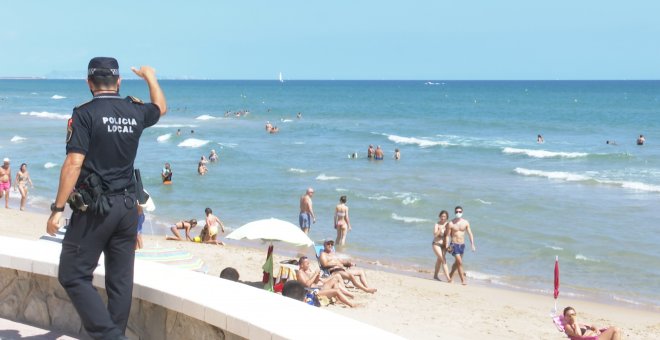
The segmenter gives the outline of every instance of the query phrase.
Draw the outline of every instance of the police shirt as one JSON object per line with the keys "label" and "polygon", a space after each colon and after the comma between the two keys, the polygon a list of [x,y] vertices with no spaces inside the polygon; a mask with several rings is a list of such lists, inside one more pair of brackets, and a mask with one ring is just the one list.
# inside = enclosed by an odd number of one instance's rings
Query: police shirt
{"label": "police shirt", "polygon": [[144,129],[157,123],[160,117],[160,109],[154,103],[142,103],[139,99],[132,97],[121,98],[118,94],[102,94],[94,97],[91,101],[74,108],[72,116],[68,122],[66,153],[74,152],[85,155],[80,175],[77,181],[76,186],[91,173],[96,173],[103,181],[104,189],[112,193],[118,193],[126,189],[130,192],[134,192],[134,183],[133,166],[136,155],[140,137]]}

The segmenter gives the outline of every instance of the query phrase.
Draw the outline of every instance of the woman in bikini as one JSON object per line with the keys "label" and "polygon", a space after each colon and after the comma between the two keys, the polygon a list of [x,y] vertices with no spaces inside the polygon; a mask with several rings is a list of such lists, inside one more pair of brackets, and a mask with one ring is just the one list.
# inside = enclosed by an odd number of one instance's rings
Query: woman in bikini
{"label": "woman in bikini", "polygon": [[175,237],[170,236],[166,236],[166,240],[172,240],[181,241],[183,240],[179,234],[178,229],[185,229],[186,240],[194,241],[190,235],[190,230],[197,225],[197,219],[192,219],[188,221],[180,221],[170,228]]}
{"label": "woman in bikini", "polygon": [[27,167],[26,163],[22,163],[18,172],[17,172],[15,181],[16,181],[18,189],[21,195],[21,199],[20,208],[21,211],[25,209],[25,204],[27,199],[28,191],[27,184],[29,183],[32,189],[33,188],[33,184],[30,177],[28,170],[27,172]]}
{"label": "woman in bikini", "polygon": [[446,244],[446,234],[448,219],[448,211],[442,210],[439,214],[439,221],[435,224],[433,233],[434,237],[432,242],[432,246],[433,250],[437,257],[434,274],[434,279],[439,280],[441,279],[438,276],[441,265],[448,282],[449,280],[449,274],[445,256],[447,251]]}
{"label": "woman in bikini", "polygon": [[581,324],[577,322],[576,312],[574,308],[570,307],[566,307],[563,312],[564,318],[564,330],[566,334],[570,339],[599,340],[621,340],[621,333],[618,327],[611,327],[600,329],[592,325]]}
{"label": "woman in bikini", "polygon": [[334,226],[337,231],[336,244],[339,245],[344,245],[348,231],[352,230],[348,213],[348,207],[346,206],[347,198],[346,196],[340,196],[340,203],[336,207],[334,218]]}

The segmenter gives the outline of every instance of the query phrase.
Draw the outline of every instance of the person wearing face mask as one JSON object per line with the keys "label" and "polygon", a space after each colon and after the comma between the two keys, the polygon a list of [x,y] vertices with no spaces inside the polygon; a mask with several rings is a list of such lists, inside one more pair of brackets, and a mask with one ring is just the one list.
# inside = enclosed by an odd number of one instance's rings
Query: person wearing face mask
{"label": "person wearing face mask", "polygon": [[451,238],[451,242],[446,250],[456,258],[449,275],[449,282],[451,284],[454,273],[458,270],[462,284],[466,286],[466,276],[463,267],[463,257],[465,246],[465,234],[467,231],[471,244],[471,248],[473,252],[476,251],[473,235],[468,220],[462,218],[463,209],[460,205],[455,208],[455,218],[448,223],[445,232],[446,238]]}

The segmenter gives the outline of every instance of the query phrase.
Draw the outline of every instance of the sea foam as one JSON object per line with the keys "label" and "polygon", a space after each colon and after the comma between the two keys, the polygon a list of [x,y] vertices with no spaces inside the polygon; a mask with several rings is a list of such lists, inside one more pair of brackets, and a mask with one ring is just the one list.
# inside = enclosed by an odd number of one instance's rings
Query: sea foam
{"label": "sea foam", "polygon": [[169,133],[157,137],[157,141],[160,143],[163,143],[167,141],[171,138],[172,135],[173,134]]}
{"label": "sea foam", "polygon": [[587,257],[581,254],[577,254],[575,257],[576,260],[578,260],[592,262],[600,262],[600,260],[595,259]]}
{"label": "sea foam", "polygon": [[60,100],[58,99],[63,99],[67,98],[67,97],[59,95],[55,94],[57,95],[53,95],[51,98],[51,99]]}
{"label": "sea foam", "polygon": [[48,162],[44,164],[44,168],[48,169],[59,166],[58,164],[52,162]]}
{"label": "sea foam", "polygon": [[515,168],[513,172],[526,176],[532,176],[543,177],[556,180],[562,180],[570,182],[591,182],[604,185],[619,187],[636,191],[660,193],[660,186],[641,182],[611,180],[599,179],[584,175],[568,172],[545,171],[520,168]]}
{"label": "sea foam", "polygon": [[549,171],[534,170],[530,169],[520,168],[515,168],[513,172],[526,176],[530,176],[545,177],[551,179],[570,181],[588,181],[593,179],[591,177],[573,173],[569,172]]}
{"label": "sea foam", "polygon": [[291,168],[287,171],[291,172],[296,173],[307,173],[307,170],[295,168]]}
{"label": "sea foam", "polygon": [[187,124],[157,124],[152,127],[161,128],[179,128],[188,127],[192,128],[197,127],[197,125]]}
{"label": "sea foam", "polygon": [[47,112],[45,111],[41,112],[37,112],[33,111],[31,112],[20,112],[20,115],[27,116],[31,116],[40,118],[53,119],[57,119],[66,120],[68,119],[72,116],[68,114],[63,114]]}
{"label": "sea foam", "polygon": [[27,140],[27,138],[19,136],[13,136],[10,141],[14,143],[20,143],[26,140]]}
{"label": "sea foam", "polygon": [[205,145],[209,143],[209,140],[204,140],[193,138],[189,138],[178,144],[179,147],[198,148]]}
{"label": "sea foam", "polygon": [[526,149],[522,149],[506,147],[501,150],[505,154],[520,154],[535,158],[574,158],[585,157],[589,155],[588,153],[578,152],[555,152],[543,150]]}
{"label": "sea foam", "polygon": [[200,120],[210,120],[215,119],[217,118],[211,115],[209,115],[203,114],[205,115],[201,115],[195,118],[195,119]]}
{"label": "sea foam", "polygon": [[406,223],[427,223],[431,222],[430,220],[421,218],[411,217],[400,216],[395,213],[392,213],[391,216],[392,219]]}
{"label": "sea foam", "polygon": [[387,135],[388,140],[392,141],[398,144],[410,144],[417,145],[423,148],[431,147],[436,146],[447,146],[452,145],[445,141],[435,141],[424,139],[413,137],[405,137],[394,135]]}
{"label": "sea foam", "polygon": [[374,200],[378,201],[383,200],[387,200],[391,199],[390,197],[382,195],[376,195],[374,196],[369,196],[368,199],[370,200]]}
{"label": "sea foam", "polygon": [[325,174],[321,174],[316,177],[316,180],[323,181],[336,180],[340,179],[340,177],[334,176],[326,176]]}

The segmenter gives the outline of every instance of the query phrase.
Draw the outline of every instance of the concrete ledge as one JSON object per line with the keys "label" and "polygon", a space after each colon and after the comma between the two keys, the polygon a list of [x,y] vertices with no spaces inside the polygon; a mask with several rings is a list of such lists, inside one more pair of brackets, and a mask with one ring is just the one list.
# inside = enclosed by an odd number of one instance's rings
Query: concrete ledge
{"label": "concrete ledge", "polygon": [[[350,331],[352,338],[363,337],[385,339],[394,339],[400,337],[385,331],[352,319],[318,308],[312,307],[267,291],[203,274],[145,261],[136,261],[132,308],[127,335],[134,339],[197,339],[206,338],[229,339],[337,339],[337,334],[332,330]],[[12,320],[27,322],[41,327],[58,329],[75,334],[84,334],[79,319],[66,294],[57,281],[60,247],[55,242],[22,240],[0,236],[0,316]],[[105,268],[100,264],[94,273],[93,285],[104,290]]]}

